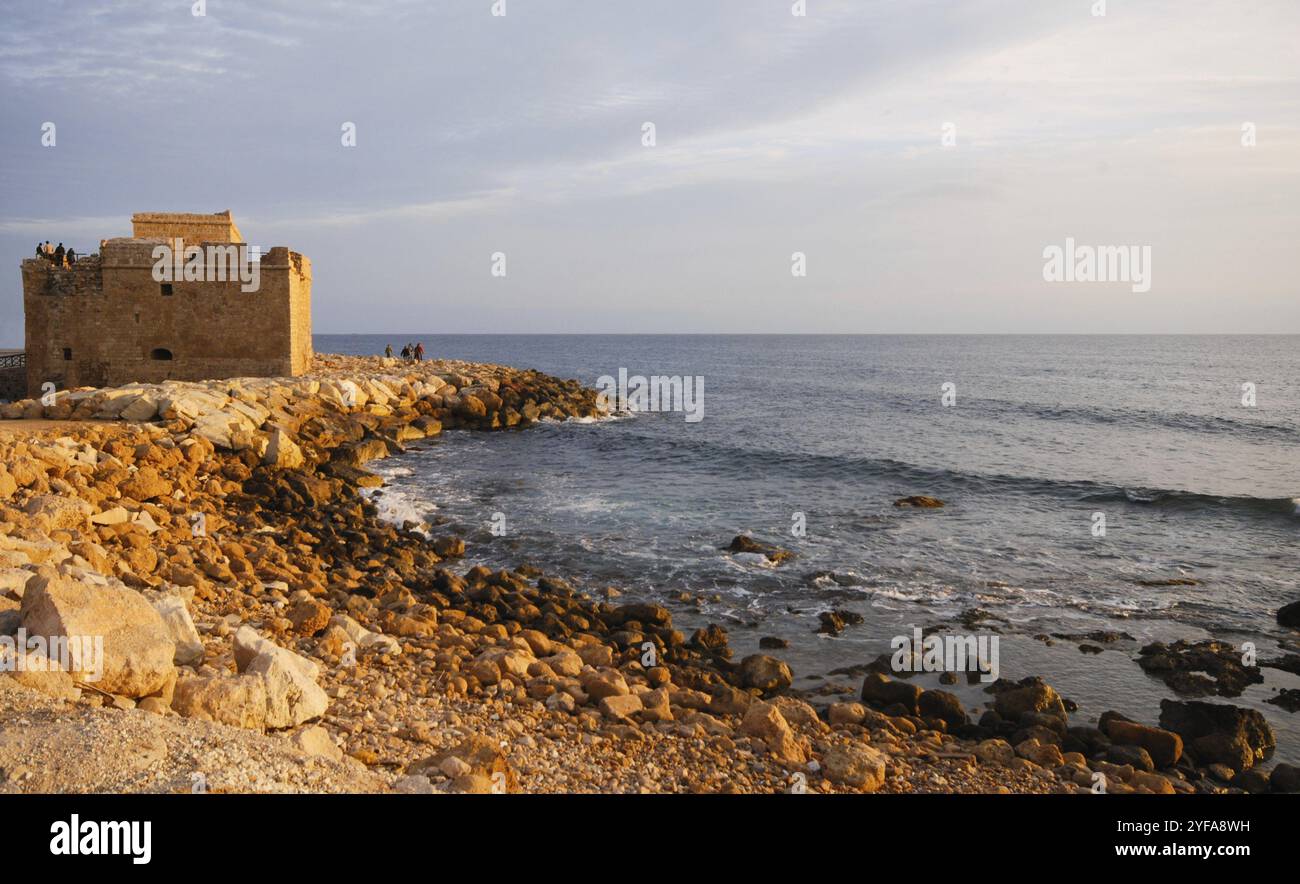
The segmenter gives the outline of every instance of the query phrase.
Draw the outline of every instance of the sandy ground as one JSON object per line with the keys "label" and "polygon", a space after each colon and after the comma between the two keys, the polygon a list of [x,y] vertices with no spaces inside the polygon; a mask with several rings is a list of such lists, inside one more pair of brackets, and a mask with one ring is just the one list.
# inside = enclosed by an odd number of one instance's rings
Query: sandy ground
{"label": "sandy ground", "polygon": [[0,793],[21,792],[113,793],[136,792],[190,793],[195,791],[222,792],[389,792],[386,780],[352,759],[336,762],[302,752],[284,737],[173,716],[162,716],[136,709],[98,708],[51,698],[0,677],[0,720],[11,726],[0,728]]}

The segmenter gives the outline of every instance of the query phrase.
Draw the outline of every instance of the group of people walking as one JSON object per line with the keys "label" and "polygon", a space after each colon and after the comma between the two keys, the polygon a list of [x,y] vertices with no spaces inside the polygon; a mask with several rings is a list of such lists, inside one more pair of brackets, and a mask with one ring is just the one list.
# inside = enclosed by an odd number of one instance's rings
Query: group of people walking
{"label": "group of people walking", "polygon": [[[425,351],[422,342],[413,344],[409,343],[403,346],[400,352],[401,359],[407,360],[422,361]],[[385,346],[385,358],[393,358],[393,350],[391,344]]]}
{"label": "group of people walking", "polygon": [[54,248],[48,240],[43,243],[38,243],[36,250],[36,257],[48,259],[57,267],[68,267],[75,264],[77,257],[75,251],[71,248],[65,249],[61,242]]}

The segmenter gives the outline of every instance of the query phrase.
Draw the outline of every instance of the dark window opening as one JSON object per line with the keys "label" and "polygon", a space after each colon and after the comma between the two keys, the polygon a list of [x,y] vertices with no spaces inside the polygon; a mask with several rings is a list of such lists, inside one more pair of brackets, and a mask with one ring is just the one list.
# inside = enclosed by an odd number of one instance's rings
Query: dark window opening
{"label": "dark window opening", "polygon": [[150,359],[155,360],[172,360],[173,356],[170,350],[163,348],[155,348],[150,353]]}
{"label": "dark window opening", "polygon": [[63,359],[66,361],[72,361],[72,352],[71,348],[66,348],[66,346],[63,350]]}
{"label": "dark window opening", "polygon": [[161,283],[161,294],[164,296],[173,296],[173,285],[170,283]]}

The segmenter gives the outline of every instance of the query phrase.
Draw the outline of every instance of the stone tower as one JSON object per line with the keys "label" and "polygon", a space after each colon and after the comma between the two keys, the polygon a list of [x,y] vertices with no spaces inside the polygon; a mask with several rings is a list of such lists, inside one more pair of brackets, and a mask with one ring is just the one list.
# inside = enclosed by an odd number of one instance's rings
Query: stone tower
{"label": "stone tower", "polygon": [[[307,257],[279,246],[258,257],[249,255],[229,211],[214,214],[144,213],[133,215],[133,237],[103,240],[98,254],[78,258],[73,266],[59,267],[41,257],[22,261],[28,395],[39,396],[48,382],[60,389],[167,380],[202,380],[246,376],[295,376],[308,371],[312,357],[310,306],[311,268]],[[163,268],[160,262],[178,252],[181,257]]]}

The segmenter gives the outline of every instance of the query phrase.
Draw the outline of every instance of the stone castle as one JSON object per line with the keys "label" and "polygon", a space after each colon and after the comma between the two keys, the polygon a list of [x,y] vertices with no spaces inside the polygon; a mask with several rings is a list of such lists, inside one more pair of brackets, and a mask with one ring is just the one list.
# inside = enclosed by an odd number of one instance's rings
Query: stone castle
{"label": "stone castle", "polygon": [[[142,213],[132,216],[133,237],[102,240],[98,254],[79,258],[66,268],[38,256],[22,261],[28,396],[40,396],[51,382],[58,388],[118,386],[129,383],[255,376],[296,376],[308,371],[312,358],[310,307],[311,268],[309,259],[284,247],[272,248],[258,260],[256,290],[248,290],[237,274],[211,272],[213,245],[244,244],[229,211],[214,214]],[[179,239],[184,250],[197,245],[199,257],[166,283],[156,280],[157,246],[175,247]],[[244,271],[252,267],[247,258],[240,251]]]}

